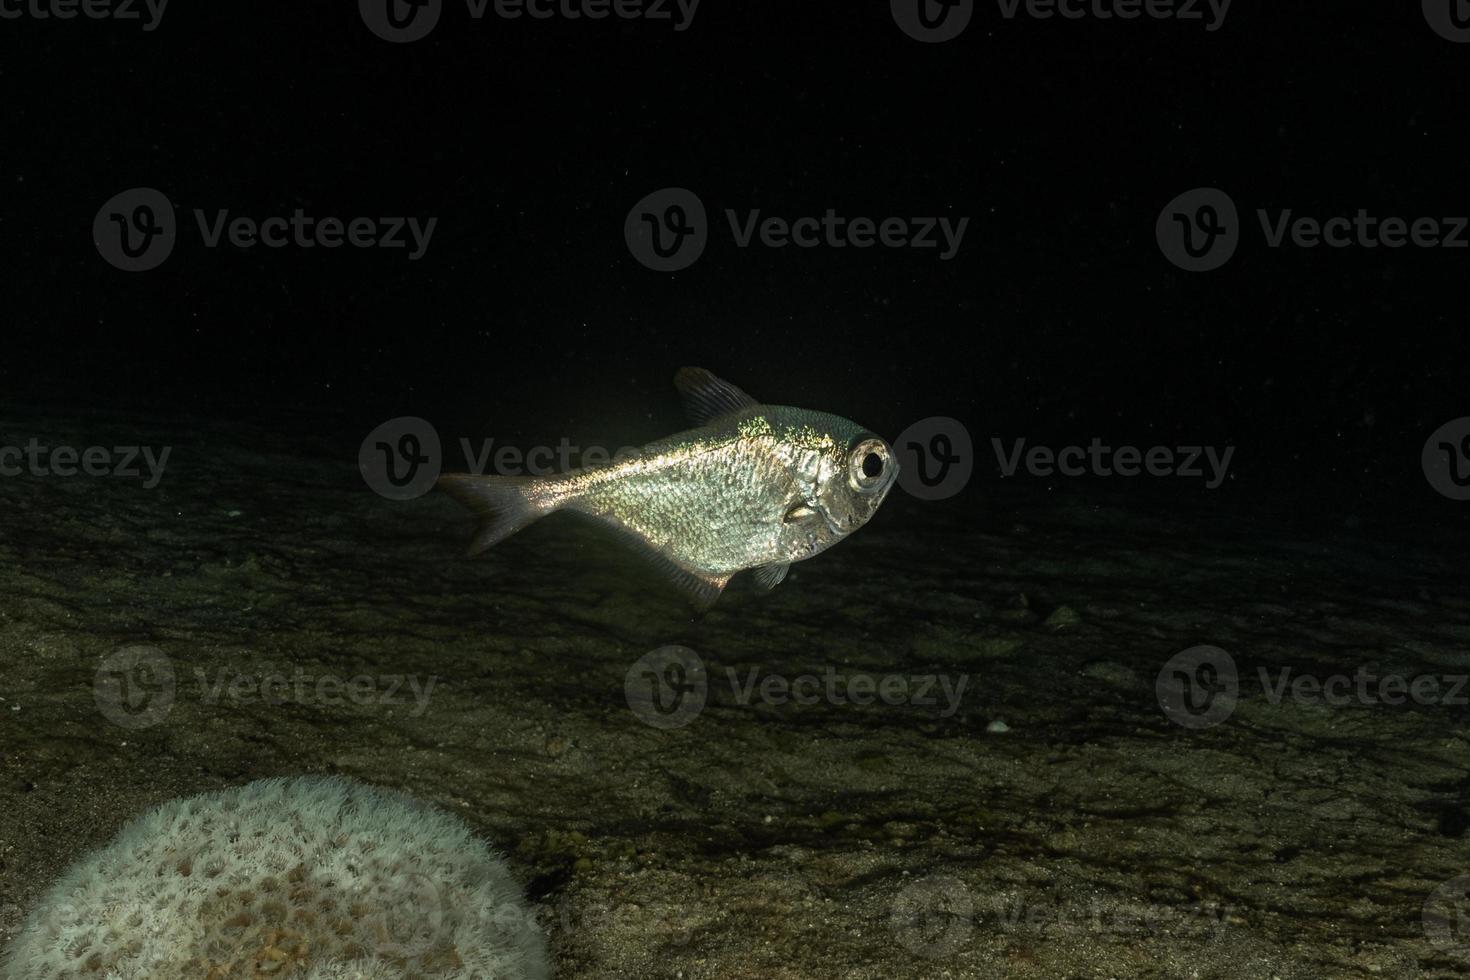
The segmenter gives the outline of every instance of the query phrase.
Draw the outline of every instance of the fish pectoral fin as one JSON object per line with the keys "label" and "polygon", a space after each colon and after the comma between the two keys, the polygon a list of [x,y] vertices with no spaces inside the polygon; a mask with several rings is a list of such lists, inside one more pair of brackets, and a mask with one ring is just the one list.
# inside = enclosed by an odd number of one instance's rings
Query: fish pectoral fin
{"label": "fish pectoral fin", "polygon": [[779,563],[763,566],[753,571],[753,577],[759,587],[764,590],[771,590],[781,583],[786,576],[791,564],[787,563]]}
{"label": "fish pectoral fin", "polygon": [[798,501],[786,511],[783,517],[783,523],[790,524],[808,520],[821,516],[819,512],[803,501]]}
{"label": "fish pectoral fin", "polygon": [[722,417],[760,404],[744,391],[701,368],[683,367],[675,375],[675,385],[682,397],[686,413],[694,425],[702,426]]}

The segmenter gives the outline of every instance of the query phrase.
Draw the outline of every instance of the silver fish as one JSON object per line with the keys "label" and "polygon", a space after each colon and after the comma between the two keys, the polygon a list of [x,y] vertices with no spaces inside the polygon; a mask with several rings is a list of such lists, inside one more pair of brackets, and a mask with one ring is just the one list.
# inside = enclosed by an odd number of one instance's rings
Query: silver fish
{"label": "silver fish", "polygon": [[899,473],[894,451],[884,440],[843,417],[797,408],[761,405],[744,392],[701,368],[682,368],[674,379],[696,428],[644,446],[637,454],[602,466],[549,477],[444,475],[438,486],[482,516],[483,523],[468,552],[477,555],[546,514],[574,511],[619,531],[648,554],[703,609],[714,603],[735,573],[752,569],[760,587],[772,589],[784,579],[790,564],[823,552],[865,524],[880,506]]}

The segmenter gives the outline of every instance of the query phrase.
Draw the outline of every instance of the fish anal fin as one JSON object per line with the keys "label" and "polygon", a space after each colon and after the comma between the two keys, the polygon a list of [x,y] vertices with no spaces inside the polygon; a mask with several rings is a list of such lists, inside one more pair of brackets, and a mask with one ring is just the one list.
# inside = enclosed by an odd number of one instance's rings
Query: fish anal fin
{"label": "fish anal fin", "polygon": [[685,593],[698,611],[703,612],[711,608],[723,592],[730,579],[731,575],[715,576],[690,570],[665,559],[656,563],[669,579]]}
{"label": "fish anal fin", "polygon": [[683,592],[700,612],[707,611],[722,594],[733,573],[719,575],[690,568],[665,554],[640,534],[607,516],[578,512],[583,516],[590,518],[598,524],[613,531],[636,552],[644,556],[653,567]]}

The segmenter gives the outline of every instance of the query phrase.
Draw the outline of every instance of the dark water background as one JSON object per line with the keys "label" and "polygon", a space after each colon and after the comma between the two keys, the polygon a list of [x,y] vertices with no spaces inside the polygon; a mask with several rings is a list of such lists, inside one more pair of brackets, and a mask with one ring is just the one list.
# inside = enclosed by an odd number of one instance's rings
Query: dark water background
{"label": "dark water background", "polygon": [[[473,19],[452,3],[427,39],[393,46],[373,36],[350,8],[173,8],[154,32],[109,21],[7,21],[0,72],[21,93],[6,100],[0,223],[7,285],[2,383],[6,398],[64,408],[266,420],[281,428],[321,429],[335,416],[348,436],[399,413],[522,442],[573,438],[636,442],[679,426],[668,378],[683,363],[703,364],[772,401],[834,408],[890,435],[918,417],[954,415],[987,440],[1238,445],[1235,488],[1251,502],[1304,490],[1317,505],[1366,514],[1412,510],[1456,524],[1461,512],[1426,489],[1416,459],[1428,432],[1463,413],[1465,250],[1268,248],[1253,217],[1257,206],[1309,215],[1447,216],[1466,211],[1461,85],[1467,52],[1435,35],[1413,7],[1360,13],[1235,6],[1217,32],[1198,22],[1005,19],[986,5],[957,40],[923,45],[904,37],[883,5],[836,8],[707,4],[681,33],[670,22]],[[195,207],[241,215],[412,215],[439,218],[427,255],[407,262],[403,250],[203,249],[190,212]],[[734,247],[721,215],[725,207],[771,215],[969,216],[960,253],[944,262],[931,250]],[[128,276],[99,260],[89,228],[104,200],[135,185],[160,188],[176,205],[183,238],[162,268]],[[633,202],[666,185],[693,189],[719,225],[702,259],[677,274],[652,273],[630,257],[621,228]],[[1212,273],[1186,274],[1163,259],[1152,229],[1165,202],[1196,185],[1226,189],[1249,227],[1233,260]]]}

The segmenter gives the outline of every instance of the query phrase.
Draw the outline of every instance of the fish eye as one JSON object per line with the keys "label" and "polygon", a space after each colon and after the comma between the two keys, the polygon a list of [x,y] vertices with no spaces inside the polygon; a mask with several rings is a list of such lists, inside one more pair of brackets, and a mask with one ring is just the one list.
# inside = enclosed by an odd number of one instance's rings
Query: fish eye
{"label": "fish eye", "polygon": [[891,458],[887,445],[880,440],[870,439],[861,443],[853,449],[849,457],[849,481],[852,487],[860,492],[873,492],[884,484],[891,466]]}

